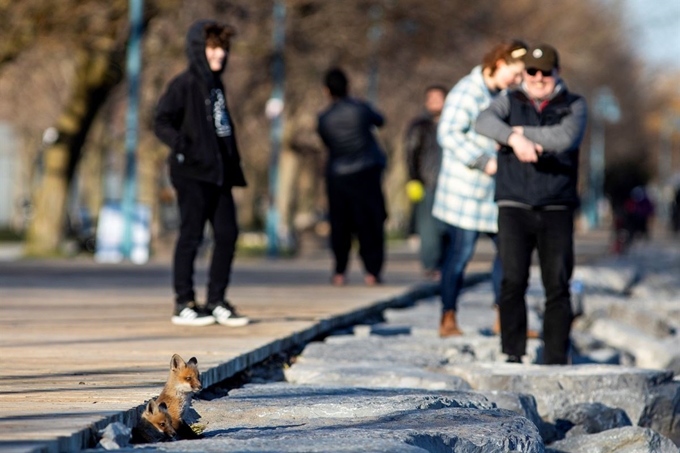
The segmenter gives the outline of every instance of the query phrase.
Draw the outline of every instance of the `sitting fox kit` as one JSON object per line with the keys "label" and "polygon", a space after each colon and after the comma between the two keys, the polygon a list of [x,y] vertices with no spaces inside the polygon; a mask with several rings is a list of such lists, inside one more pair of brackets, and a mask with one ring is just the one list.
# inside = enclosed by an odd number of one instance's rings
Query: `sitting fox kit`
{"label": "sitting fox kit", "polygon": [[176,432],[172,425],[172,420],[165,403],[158,404],[153,398],[148,403],[141,416],[139,423],[132,430],[131,444],[151,443],[164,442],[174,440]]}
{"label": "sitting fox kit", "polygon": [[191,400],[193,394],[202,390],[202,385],[200,381],[200,375],[197,366],[197,361],[195,357],[190,358],[186,363],[178,354],[174,354],[171,359],[169,377],[161,393],[156,400],[158,405],[165,404],[172,422],[172,428],[176,431],[178,439],[196,439],[204,437],[196,434],[186,422],[186,417],[191,406]]}

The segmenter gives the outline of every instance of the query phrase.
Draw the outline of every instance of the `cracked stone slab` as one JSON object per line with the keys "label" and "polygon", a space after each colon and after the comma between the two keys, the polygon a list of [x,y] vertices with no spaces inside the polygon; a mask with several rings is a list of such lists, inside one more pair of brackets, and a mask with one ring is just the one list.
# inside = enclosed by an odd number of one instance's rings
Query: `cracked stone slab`
{"label": "cracked stone slab", "polygon": [[459,377],[427,371],[417,367],[382,364],[377,364],[370,362],[360,362],[352,364],[312,363],[301,362],[283,371],[287,381],[293,384],[306,384],[357,387],[372,388],[414,388],[432,390],[465,390],[470,389],[470,385]]}
{"label": "cracked stone slab", "polygon": [[497,408],[482,395],[474,392],[431,392],[411,389],[387,390],[269,384],[258,386],[248,386],[233,391],[226,397],[209,401],[196,401],[193,406],[202,416],[200,423],[204,425],[206,439],[153,445],[165,451],[185,452],[190,451],[272,451],[290,452],[348,451],[433,452],[485,453],[516,451],[539,453],[544,451],[543,442],[535,425],[526,418],[508,410]]}

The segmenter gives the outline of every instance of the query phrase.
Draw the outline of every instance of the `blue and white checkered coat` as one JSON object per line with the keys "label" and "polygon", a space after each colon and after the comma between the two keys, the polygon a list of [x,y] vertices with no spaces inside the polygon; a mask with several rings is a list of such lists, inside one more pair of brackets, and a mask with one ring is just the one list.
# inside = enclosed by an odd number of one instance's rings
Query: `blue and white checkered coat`
{"label": "blue and white checkered coat", "polygon": [[454,86],[447,96],[438,127],[438,140],[443,150],[442,163],[438,179],[432,214],[437,218],[451,225],[468,230],[494,233],[498,231],[498,208],[494,201],[495,179],[474,166],[487,161],[489,157],[496,158],[496,143],[491,139],[476,133],[473,125],[479,113],[488,107],[493,97],[483,80],[481,66],[477,66]]}

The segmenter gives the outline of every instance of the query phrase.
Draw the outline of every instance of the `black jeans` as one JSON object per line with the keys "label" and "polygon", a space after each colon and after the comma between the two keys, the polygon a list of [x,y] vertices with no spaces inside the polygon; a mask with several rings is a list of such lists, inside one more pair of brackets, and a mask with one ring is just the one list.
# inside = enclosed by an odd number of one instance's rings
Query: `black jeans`
{"label": "black jeans", "polygon": [[359,253],[367,273],[379,278],[381,273],[384,260],[384,223],[386,216],[383,193],[381,187],[381,175],[382,171],[379,166],[347,175],[330,175],[327,179],[327,185],[331,234],[331,244],[335,259],[335,274],[344,274],[347,268],[353,235],[357,236],[360,248]]}
{"label": "black jeans", "polygon": [[214,240],[207,292],[207,305],[212,306],[223,300],[228,286],[238,233],[234,201],[230,189],[224,189],[214,184],[203,182],[189,178],[173,177],[172,183],[177,193],[181,224],[174,256],[173,279],[177,305],[195,300],[194,284],[193,280],[195,259],[202,240],[206,221],[210,222],[213,230]]}
{"label": "black jeans", "polygon": [[511,207],[499,207],[499,229],[498,240],[503,272],[500,301],[501,336],[503,353],[510,355],[521,356],[525,354],[526,346],[527,317],[525,295],[528,284],[532,252],[537,249],[541,271],[541,275],[546,297],[543,330],[544,349],[543,360],[544,364],[566,364],[568,359],[569,337],[573,318],[570,299],[570,282],[574,265],[573,238],[573,210],[533,210]]}

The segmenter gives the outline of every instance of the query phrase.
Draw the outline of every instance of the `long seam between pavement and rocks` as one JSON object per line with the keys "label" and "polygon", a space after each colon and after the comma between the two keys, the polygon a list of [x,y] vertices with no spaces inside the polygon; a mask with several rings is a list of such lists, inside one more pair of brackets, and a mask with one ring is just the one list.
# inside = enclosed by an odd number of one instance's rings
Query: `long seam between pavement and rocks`
{"label": "long seam between pavement and rocks", "polygon": [[[239,373],[263,361],[273,355],[307,343],[314,339],[328,334],[335,330],[348,327],[380,313],[389,308],[402,308],[411,305],[420,300],[440,295],[440,285],[436,283],[422,283],[411,288],[402,294],[385,300],[379,300],[369,306],[351,311],[347,313],[320,320],[312,326],[308,328],[231,359],[220,365],[201,372],[202,385],[207,388],[232,377]],[[140,405],[123,412],[112,414],[69,436],[60,437],[53,441],[48,441],[35,451],[57,452],[71,451],[91,448],[98,440],[98,432],[113,422],[119,422],[131,427],[137,419],[137,412],[144,405],[144,401]],[[486,272],[468,274],[464,280],[463,287],[468,288],[490,279],[490,273]]]}

